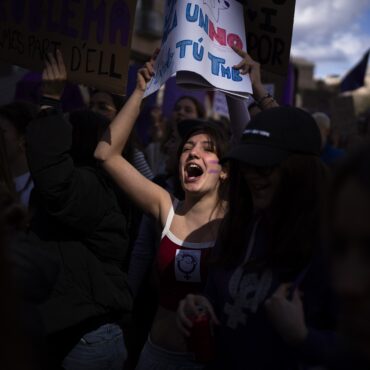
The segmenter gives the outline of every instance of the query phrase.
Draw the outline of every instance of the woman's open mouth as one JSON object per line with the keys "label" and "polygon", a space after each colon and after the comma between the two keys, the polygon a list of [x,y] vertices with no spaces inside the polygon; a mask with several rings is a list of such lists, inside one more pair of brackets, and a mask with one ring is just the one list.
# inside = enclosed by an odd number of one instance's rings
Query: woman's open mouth
{"label": "woman's open mouth", "polygon": [[204,172],[202,168],[198,165],[194,163],[188,163],[185,167],[185,175],[186,173],[185,180],[188,182],[194,182],[198,180],[203,174]]}

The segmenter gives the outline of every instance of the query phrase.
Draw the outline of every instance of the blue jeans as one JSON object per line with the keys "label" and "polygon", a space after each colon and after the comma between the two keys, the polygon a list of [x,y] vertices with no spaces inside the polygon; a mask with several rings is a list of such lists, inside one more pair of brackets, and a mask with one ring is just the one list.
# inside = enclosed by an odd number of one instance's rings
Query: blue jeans
{"label": "blue jeans", "polygon": [[63,361],[63,368],[66,370],[122,370],[124,363],[127,358],[127,350],[124,341],[123,334],[120,328],[117,324],[106,324],[93,331],[85,334],[80,340],[78,344],[70,351]]}

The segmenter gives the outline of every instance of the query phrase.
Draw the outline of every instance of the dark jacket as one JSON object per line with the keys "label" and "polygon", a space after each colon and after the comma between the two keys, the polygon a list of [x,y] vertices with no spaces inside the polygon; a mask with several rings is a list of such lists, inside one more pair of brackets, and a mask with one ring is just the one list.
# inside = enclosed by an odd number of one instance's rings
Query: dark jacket
{"label": "dark jacket", "polygon": [[[249,246],[251,250],[250,259],[252,263],[246,266],[242,263],[236,267],[216,266],[212,267],[209,274],[205,293],[213,304],[216,315],[222,324],[215,327],[216,341],[216,361],[208,368],[214,370],[224,370],[228,369],[239,370],[299,370],[304,365],[319,365],[326,364],[331,359],[337,343],[337,338],[334,331],[336,314],[336,309],[329,285],[324,261],[319,253],[308,263],[307,267],[294,273],[292,279],[286,280],[288,275],[286,269],[276,266],[271,268],[266,265],[253,264],[253,261],[262,260],[267,253],[267,232],[262,221],[256,230],[255,238],[252,238],[252,223],[246,228],[248,242],[254,240]],[[284,342],[268,318],[264,306],[265,301],[274,293],[281,283],[292,282],[303,294],[303,305],[308,332],[306,340],[298,347],[293,348]]]}
{"label": "dark jacket", "polygon": [[15,335],[19,335],[17,347],[27,365],[26,369],[35,369],[39,370],[43,368],[45,345],[45,332],[44,323],[38,306],[47,300],[57,279],[58,273],[58,264],[41,248],[41,243],[34,234],[19,232],[14,240],[9,244],[7,249],[9,257],[8,263],[11,268],[12,276],[14,287],[13,293],[17,295],[17,308],[14,313],[18,321],[12,325],[12,329]]}
{"label": "dark jacket", "polygon": [[59,277],[50,297],[42,307],[47,334],[54,334],[70,328],[78,327],[81,335],[103,324],[114,320],[131,311],[132,305],[132,298],[126,282],[126,273],[122,270],[126,262],[129,242],[126,217],[119,204],[117,195],[109,179],[102,170],[94,166],[76,167],[70,154],[72,139],[72,128],[59,112],[53,110],[40,116],[29,124],[27,135],[27,152],[30,170],[35,184],[34,193],[31,200],[31,209],[33,213],[31,229],[44,242],[44,247],[60,264]]}

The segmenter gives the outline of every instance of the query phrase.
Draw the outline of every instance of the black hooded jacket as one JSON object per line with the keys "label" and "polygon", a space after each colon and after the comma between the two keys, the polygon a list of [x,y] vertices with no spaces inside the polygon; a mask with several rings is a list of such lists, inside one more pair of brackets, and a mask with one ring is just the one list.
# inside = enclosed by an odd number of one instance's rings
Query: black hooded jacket
{"label": "black hooded jacket", "polygon": [[126,274],[124,270],[129,246],[127,217],[123,211],[114,187],[105,173],[97,166],[76,166],[71,155],[72,137],[72,127],[64,118],[62,114],[55,110],[41,111],[38,118],[30,123],[27,132],[27,152],[30,170],[35,186],[31,199],[31,208],[32,214],[31,229],[41,240],[46,251],[59,262],[60,270],[57,282],[49,298],[42,307],[47,334],[54,334],[78,326],[81,335],[107,322],[111,322],[121,318],[132,310],[132,297],[127,284]]}

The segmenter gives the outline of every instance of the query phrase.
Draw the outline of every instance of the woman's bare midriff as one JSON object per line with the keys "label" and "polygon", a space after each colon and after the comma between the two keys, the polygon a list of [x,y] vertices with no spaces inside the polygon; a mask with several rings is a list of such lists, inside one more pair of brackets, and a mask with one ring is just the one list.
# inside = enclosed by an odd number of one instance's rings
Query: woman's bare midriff
{"label": "woman's bare midriff", "polygon": [[179,329],[176,323],[176,312],[168,310],[161,306],[159,306],[152,325],[150,336],[152,343],[170,351],[183,352],[187,352],[187,348],[186,339]]}

